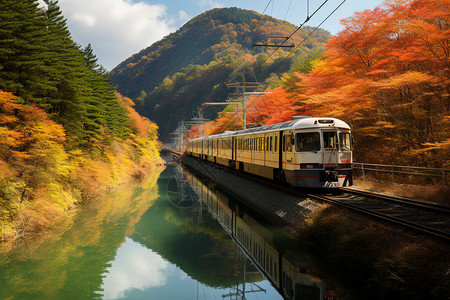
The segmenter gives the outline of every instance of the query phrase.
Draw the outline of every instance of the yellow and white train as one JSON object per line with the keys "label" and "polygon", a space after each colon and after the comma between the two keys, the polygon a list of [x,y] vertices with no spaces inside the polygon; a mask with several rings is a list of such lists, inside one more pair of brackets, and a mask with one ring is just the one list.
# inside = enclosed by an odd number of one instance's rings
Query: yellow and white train
{"label": "yellow and white train", "polygon": [[185,152],[188,155],[246,172],[274,180],[281,183],[287,183],[293,186],[312,188],[334,188],[352,185],[352,138],[349,125],[341,120],[333,118],[321,118],[301,116],[297,116],[286,122],[264,126],[250,128],[245,130],[230,132],[188,140]]}

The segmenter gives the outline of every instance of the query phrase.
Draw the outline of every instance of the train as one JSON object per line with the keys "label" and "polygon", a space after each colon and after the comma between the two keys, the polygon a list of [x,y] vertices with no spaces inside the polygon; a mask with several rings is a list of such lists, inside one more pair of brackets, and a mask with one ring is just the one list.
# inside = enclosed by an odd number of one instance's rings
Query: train
{"label": "train", "polygon": [[343,187],[352,185],[353,139],[350,126],[343,121],[335,118],[322,118],[307,116],[293,116],[290,121],[270,125],[254,127],[237,131],[229,131],[219,134],[188,140],[184,154],[203,160],[222,165],[242,172],[246,172],[273,180],[280,183],[296,187],[329,189]]}

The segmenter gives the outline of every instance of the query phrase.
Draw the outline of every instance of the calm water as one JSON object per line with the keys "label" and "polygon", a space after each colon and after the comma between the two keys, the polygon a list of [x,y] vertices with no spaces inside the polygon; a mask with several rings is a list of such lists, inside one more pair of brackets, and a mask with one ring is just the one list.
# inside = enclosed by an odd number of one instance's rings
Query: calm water
{"label": "calm water", "polygon": [[[101,200],[84,207],[73,220],[69,219],[51,232],[28,239],[0,246],[0,299],[226,299],[241,298],[244,292],[246,299],[283,299],[276,288],[259,270],[249,258],[252,254],[241,249],[232,238],[233,233],[226,223],[237,218],[232,211],[220,211],[220,201],[229,201],[221,196],[217,196],[193,176],[184,174],[181,167],[169,164],[166,170],[150,179],[148,183],[139,187],[123,187]],[[258,227],[262,233],[246,232],[260,238],[260,234],[274,238],[269,231],[252,223],[252,227]],[[321,282],[307,275],[306,285],[321,287]],[[205,201],[199,201],[198,195],[204,195]],[[316,287],[312,293],[322,293]],[[207,203],[215,207],[208,210]]]}

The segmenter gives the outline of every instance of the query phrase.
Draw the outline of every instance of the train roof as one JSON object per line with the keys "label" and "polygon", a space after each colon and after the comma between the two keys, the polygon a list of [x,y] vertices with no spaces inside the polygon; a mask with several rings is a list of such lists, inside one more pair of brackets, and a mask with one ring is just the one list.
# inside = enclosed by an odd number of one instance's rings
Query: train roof
{"label": "train roof", "polygon": [[227,131],[223,133],[218,134],[204,137],[200,138],[192,139],[193,141],[197,140],[215,138],[238,136],[257,133],[273,132],[275,131],[295,129],[303,129],[326,128],[337,128],[350,129],[350,126],[343,121],[335,118],[321,118],[305,116],[296,116],[291,120],[286,122],[263,126],[252,127],[244,130],[234,131]]}

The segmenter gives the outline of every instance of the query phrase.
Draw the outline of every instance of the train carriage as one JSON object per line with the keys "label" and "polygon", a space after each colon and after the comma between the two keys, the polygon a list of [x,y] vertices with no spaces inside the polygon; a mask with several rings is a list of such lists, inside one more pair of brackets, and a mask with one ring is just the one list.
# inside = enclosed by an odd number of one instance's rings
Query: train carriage
{"label": "train carriage", "polygon": [[190,155],[235,169],[299,187],[318,188],[332,188],[352,185],[352,138],[350,128],[345,122],[334,118],[322,118],[298,116],[287,122],[264,126],[250,128],[245,130],[229,132],[191,140],[187,142],[186,153]]}

